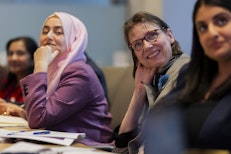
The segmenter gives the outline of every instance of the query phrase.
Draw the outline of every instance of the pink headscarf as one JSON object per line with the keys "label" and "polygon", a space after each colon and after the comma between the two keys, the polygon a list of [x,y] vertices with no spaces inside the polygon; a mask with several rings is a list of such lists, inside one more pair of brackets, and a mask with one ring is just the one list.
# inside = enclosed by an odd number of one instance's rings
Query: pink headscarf
{"label": "pink headscarf", "polygon": [[84,54],[88,41],[88,36],[87,31],[85,26],[80,20],[73,16],[67,13],[63,12],[56,12],[50,16],[45,20],[44,25],[48,19],[54,16],[58,16],[61,21],[63,28],[64,32],[64,36],[66,41],[67,50],[62,54],[57,56],[48,67],[48,78],[47,95],[47,99],[54,93],[58,86],[60,79],[62,73],[66,66],[75,61],[81,60],[85,60],[86,62],[86,57]]}

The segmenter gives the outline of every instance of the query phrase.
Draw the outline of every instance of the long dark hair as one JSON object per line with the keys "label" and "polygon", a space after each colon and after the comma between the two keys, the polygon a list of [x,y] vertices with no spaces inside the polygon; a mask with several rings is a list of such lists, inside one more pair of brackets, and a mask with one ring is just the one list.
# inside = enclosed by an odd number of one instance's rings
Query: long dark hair
{"label": "long dark hair", "polygon": [[[34,56],[34,53],[38,47],[38,46],[34,39],[28,36],[20,36],[22,37],[17,37],[9,40],[6,45],[6,51],[8,54],[10,46],[13,42],[20,41],[20,40],[24,42],[25,47],[27,51],[30,55],[31,60],[33,61],[34,59],[33,54]],[[10,70],[7,76],[7,80],[5,84],[4,83],[2,87],[1,88],[2,90],[6,89],[10,84],[15,83],[15,84],[17,83],[17,79],[16,75],[12,73],[11,74]],[[32,73],[34,68],[33,66],[28,69],[28,74]]]}
{"label": "long dark hair", "polygon": [[[135,14],[129,19],[124,23],[124,28],[123,26],[124,32],[124,38],[128,46],[130,45],[129,38],[129,33],[132,29],[133,27],[139,23],[149,22],[154,23],[157,25],[165,32],[170,28],[167,23],[166,24],[163,20],[156,16],[152,14],[147,12],[141,11],[142,12],[138,12]],[[173,56],[177,55],[181,55],[183,53],[181,49],[180,45],[176,39],[172,45],[171,44],[172,48],[172,52]],[[134,65],[133,70],[133,77],[135,77],[135,74],[137,67],[138,60],[133,50],[130,48],[132,55]]]}
{"label": "long dark hair", "polygon": [[230,11],[231,11],[231,0],[197,0],[197,1],[194,6],[193,17],[192,15],[193,27],[193,33],[191,53],[191,60],[188,67],[188,70],[186,74],[186,82],[184,91],[180,98],[183,100],[188,101],[193,101],[202,99],[210,85],[213,78],[218,71],[218,67],[217,62],[211,59],[207,56],[204,53],[204,51],[199,41],[199,37],[196,29],[195,22],[195,18],[197,14],[198,9],[203,5],[210,6],[218,6],[226,9]]}

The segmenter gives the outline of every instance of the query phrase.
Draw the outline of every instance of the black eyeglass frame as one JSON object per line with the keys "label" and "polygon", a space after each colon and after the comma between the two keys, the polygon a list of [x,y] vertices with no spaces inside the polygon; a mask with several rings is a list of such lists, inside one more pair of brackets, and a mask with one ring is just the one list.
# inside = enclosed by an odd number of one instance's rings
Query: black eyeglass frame
{"label": "black eyeglass frame", "polygon": [[[159,30],[162,30],[160,29],[154,29],[156,30],[148,31],[143,38],[136,40],[129,44],[128,48],[132,51],[132,50],[137,51],[139,51],[143,49],[144,45],[143,41],[145,40],[149,42],[156,42],[156,40],[157,40],[160,33],[156,32]],[[136,42],[137,44],[138,40],[139,41],[143,44],[142,45],[140,48],[136,49],[134,47]],[[154,33],[155,34],[155,38],[154,39],[150,39],[148,38],[148,34],[151,34],[149,33]]]}

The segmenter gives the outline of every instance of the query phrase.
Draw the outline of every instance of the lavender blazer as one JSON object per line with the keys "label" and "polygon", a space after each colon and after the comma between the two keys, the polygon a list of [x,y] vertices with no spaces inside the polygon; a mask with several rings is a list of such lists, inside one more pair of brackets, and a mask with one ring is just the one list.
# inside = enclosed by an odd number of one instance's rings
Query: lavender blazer
{"label": "lavender blazer", "polygon": [[61,76],[60,82],[56,91],[48,100],[46,100],[47,78],[47,73],[43,72],[29,75],[21,80],[20,83],[23,90],[25,106],[26,107],[28,122],[30,128],[43,128],[53,130],[69,132],[75,132],[86,133],[86,138],[81,142],[87,145],[97,145],[103,143],[108,143],[112,141],[112,136],[113,134],[111,126],[111,115],[108,111],[108,104],[102,87],[96,75],[90,66],[83,61],[77,61],[67,66],[64,70]]}

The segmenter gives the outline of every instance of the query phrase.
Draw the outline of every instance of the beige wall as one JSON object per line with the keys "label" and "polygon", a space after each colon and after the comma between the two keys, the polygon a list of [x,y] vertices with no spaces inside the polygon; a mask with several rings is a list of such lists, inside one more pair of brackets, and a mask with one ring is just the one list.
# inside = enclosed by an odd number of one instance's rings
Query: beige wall
{"label": "beige wall", "polygon": [[134,14],[135,12],[140,11],[147,11],[152,13],[162,18],[163,16],[163,12],[162,10],[163,6],[162,1],[164,0],[128,0],[128,16],[130,16]]}

